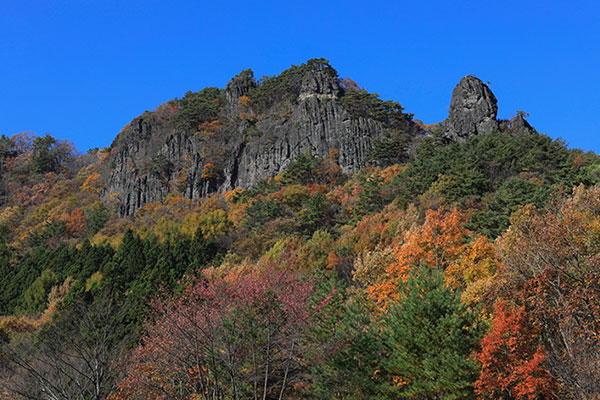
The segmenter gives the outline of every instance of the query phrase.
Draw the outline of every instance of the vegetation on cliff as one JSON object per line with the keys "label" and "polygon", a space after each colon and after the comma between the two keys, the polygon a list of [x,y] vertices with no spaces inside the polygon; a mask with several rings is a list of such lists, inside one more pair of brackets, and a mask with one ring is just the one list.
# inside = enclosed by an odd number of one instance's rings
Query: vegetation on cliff
{"label": "vegetation on cliff", "polygon": [[[125,168],[115,151],[121,144],[79,155],[67,142],[24,134],[0,138],[2,208],[0,214],[0,391],[5,398],[46,399],[452,399],[482,398],[527,399],[588,399],[598,397],[600,309],[600,158],[531,130],[482,132],[453,141],[437,129],[412,142],[405,128],[414,122],[398,103],[381,100],[343,79],[321,58],[255,84],[250,70],[238,75],[225,90],[209,88],[166,103],[152,114],[170,127],[201,138],[206,146],[228,141],[237,134],[225,117],[234,106],[255,116],[242,115],[246,128],[286,104],[338,104],[355,123],[384,129],[375,137],[355,171],[345,170],[340,149],[332,146],[325,152],[303,151],[286,161],[285,167],[245,188],[218,191],[196,198],[183,190],[192,161],[149,152],[137,174],[153,175],[165,189],[164,197],[142,200],[131,215],[122,214],[122,194],[108,190],[116,169]],[[140,123],[137,131],[151,141],[167,131]],[[316,97],[301,95],[322,82],[337,82]]]}

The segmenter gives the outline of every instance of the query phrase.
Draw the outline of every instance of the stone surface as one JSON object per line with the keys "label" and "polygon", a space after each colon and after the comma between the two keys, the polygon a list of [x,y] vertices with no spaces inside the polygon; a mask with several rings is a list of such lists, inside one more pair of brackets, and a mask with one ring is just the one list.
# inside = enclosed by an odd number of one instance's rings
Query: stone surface
{"label": "stone surface", "polygon": [[[361,168],[374,140],[385,132],[386,128],[382,122],[367,118],[352,117],[337,100],[343,93],[336,76],[330,69],[315,68],[306,72],[302,78],[297,101],[280,102],[260,112],[250,120],[239,117],[238,99],[249,93],[256,83],[250,71],[244,71],[229,82],[224,92],[224,97],[227,103],[224,108],[223,127],[216,135],[208,137],[200,134],[191,134],[173,128],[155,112],[148,112],[136,118],[120,133],[111,146],[110,169],[105,196],[119,199],[121,216],[132,215],[146,203],[163,200],[168,193],[178,193],[195,200],[214,192],[222,192],[238,187],[247,188],[261,180],[269,178],[284,170],[290,162],[306,151],[323,158],[327,157],[331,148],[339,149],[339,163],[343,171],[349,173]],[[405,131],[415,136],[422,136],[422,130],[409,119]],[[216,172],[208,177],[206,173],[208,162],[216,165]],[[253,113],[257,110],[244,110]]]}
{"label": "stone surface", "polygon": [[[105,161],[110,167],[105,178],[108,182],[104,195],[119,201],[120,216],[132,215],[146,203],[163,200],[169,193],[175,193],[195,200],[214,192],[223,192],[238,187],[247,188],[282,171],[301,154],[308,151],[323,158],[327,157],[331,148],[339,150],[339,164],[344,172],[351,173],[362,167],[376,139],[385,134],[389,127],[382,121],[350,114],[339,100],[344,94],[334,69],[318,60],[304,67],[299,86],[294,87],[295,99],[290,97],[260,109],[253,105],[238,104],[240,96],[250,96],[257,84],[251,70],[243,71],[231,80],[223,91],[224,104],[219,119],[221,126],[214,135],[204,135],[199,132],[191,133],[173,126],[168,117],[156,112],[147,112],[136,118],[119,134],[111,146],[111,156]],[[449,141],[465,141],[472,135],[500,131],[511,133],[531,133],[535,131],[520,112],[511,120],[497,121],[497,100],[487,85],[474,76],[465,76],[453,91],[448,119],[442,123],[442,136]],[[408,117],[399,130],[407,136],[406,156],[411,157],[424,137],[422,129]]]}
{"label": "stone surface", "polygon": [[230,105],[236,105],[240,97],[248,95],[248,94],[252,88],[256,87],[256,82],[252,70],[244,70],[237,75],[228,82],[226,86],[225,93],[225,97],[227,101]]}
{"label": "stone surface", "polygon": [[527,114],[519,110],[516,115],[511,119],[500,122],[500,130],[504,132],[515,134],[524,133],[531,134],[537,131],[525,120],[525,116],[527,116]]}
{"label": "stone surface", "polygon": [[477,78],[471,75],[461,79],[458,85],[454,88],[450,105],[450,110],[448,119],[444,123],[442,136],[450,140],[463,141],[474,135],[492,132],[499,129],[499,125],[496,118],[498,109],[497,104],[497,99],[487,85]]}

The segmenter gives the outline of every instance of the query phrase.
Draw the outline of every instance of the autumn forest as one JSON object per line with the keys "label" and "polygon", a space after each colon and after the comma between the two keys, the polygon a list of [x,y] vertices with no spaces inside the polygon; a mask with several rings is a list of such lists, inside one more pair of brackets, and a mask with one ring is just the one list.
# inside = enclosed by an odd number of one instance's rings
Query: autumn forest
{"label": "autumn forest", "polygon": [[[512,120],[496,119],[496,98],[476,77],[465,77],[455,90],[448,119],[436,125],[425,125],[396,102],[381,99],[349,78],[340,78],[326,60],[318,59],[256,81],[251,70],[244,70],[223,89],[208,88],[165,103],[133,120],[109,147],[81,153],[70,143],[50,136],[22,133],[0,139],[0,399],[72,400],[425,399],[600,399],[600,157],[537,132],[519,111]],[[467,110],[458,103],[472,99],[475,105]]]}

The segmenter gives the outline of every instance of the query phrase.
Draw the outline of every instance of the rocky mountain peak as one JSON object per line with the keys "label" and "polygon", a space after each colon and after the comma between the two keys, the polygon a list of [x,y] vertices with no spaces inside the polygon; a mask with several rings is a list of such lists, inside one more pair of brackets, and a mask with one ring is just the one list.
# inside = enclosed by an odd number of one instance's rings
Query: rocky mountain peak
{"label": "rocky mountain peak", "polygon": [[256,81],[253,72],[250,68],[242,71],[228,82],[226,86],[225,93],[225,97],[227,101],[231,104],[236,104],[239,98],[248,94],[252,88],[256,87]]}
{"label": "rocky mountain peak", "polygon": [[499,125],[496,118],[498,109],[497,104],[497,99],[487,85],[475,76],[470,75],[463,77],[453,91],[448,119],[444,123],[444,128],[442,135],[448,139],[460,141],[465,141],[468,137],[482,133],[491,132],[497,130]]}
{"label": "rocky mountain peak", "polygon": [[305,73],[302,79],[300,91],[299,99],[303,100],[309,97],[328,98],[336,98],[340,95],[341,90],[337,76],[337,72],[327,64],[326,66],[313,68]]}
{"label": "rocky mountain peak", "polygon": [[527,133],[531,134],[536,132],[535,128],[531,125],[529,123],[525,118],[529,115],[522,111],[517,111],[515,116],[510,119],[506,120],[500,122],[500,130],[510,133],[516,134],[521,133]]}

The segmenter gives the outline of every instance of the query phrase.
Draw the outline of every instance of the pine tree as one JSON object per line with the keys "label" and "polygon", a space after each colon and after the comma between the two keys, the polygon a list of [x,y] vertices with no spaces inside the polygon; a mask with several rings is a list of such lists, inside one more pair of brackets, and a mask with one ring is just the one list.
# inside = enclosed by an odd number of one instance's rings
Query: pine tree
{"label": "pine tree", "polygon": [[382,390],[389,398],[426,399],[458,399],[474,397],[473,384],[477,377],[478,365],[472,354],[483,333],[482,327],[477,315],[460,302],[460,293],[454,292],[444,283],[442,272],[423,267],[412,273],[405,285],[400,286],[399,303],[390,309],[384,321],[383,340],[389,352],[382,366],[387,377],[386,383],[382,385]]}

